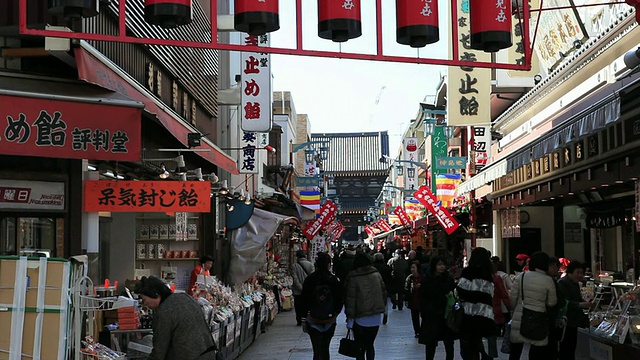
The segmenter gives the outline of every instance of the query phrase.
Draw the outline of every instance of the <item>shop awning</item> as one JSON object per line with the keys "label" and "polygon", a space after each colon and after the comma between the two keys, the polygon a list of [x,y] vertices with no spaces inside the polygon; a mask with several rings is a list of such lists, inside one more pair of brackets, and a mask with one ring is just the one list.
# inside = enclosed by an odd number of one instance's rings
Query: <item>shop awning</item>
{"label": "shop awning", "polygon": [[390,234],[392,234],[398,231],[399,231],[403,230],[407,228],[407,226],[399,226],[401,227],[397,227],[389,231],[381,233],[376,235],[372,238],[369,238],[374,240],[379,239],[385,237],[386,237]]}
{"label": "shop awning", "polygon": [[[144,103],[145,110],[155,115],[161,124],[179,141],[184,145],[188,147],[188,134],[199,131],[179,117],[174,112],[152,96],[141,86],[107,58],[86,42],[82,40],[81,47],[75,49],[75,56],[78,68],[78,75],[80,79],[118,92],[130,98]],[[239,174],[236,161],[204,137],[200,148],[211,150],[207,152],[196,152],[199,156],[231,174]]]}
{"label": "shop awning", "polygon": [[458,187],[458,195],[462,195],[472,191],[479,188],[496,179],[506,175],[507,171],[507,159],[503,159],[488,166],[479,173],[462,183]]}

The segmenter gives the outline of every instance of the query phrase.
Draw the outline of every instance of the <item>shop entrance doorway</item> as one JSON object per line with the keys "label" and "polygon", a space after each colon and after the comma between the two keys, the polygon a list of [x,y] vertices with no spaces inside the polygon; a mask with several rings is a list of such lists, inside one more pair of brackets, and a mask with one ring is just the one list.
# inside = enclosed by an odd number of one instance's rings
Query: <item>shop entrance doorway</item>
{"label": "shop entrance doorway", "polygon": [[509,259],[508,258],[509,270],[511,271],[517,267],[516,259],[515,259],[518,254],[523,253],[530,256],[535,252],[541,250],[541,228],[520,228],[520,238],[512,238],[508,239]]}

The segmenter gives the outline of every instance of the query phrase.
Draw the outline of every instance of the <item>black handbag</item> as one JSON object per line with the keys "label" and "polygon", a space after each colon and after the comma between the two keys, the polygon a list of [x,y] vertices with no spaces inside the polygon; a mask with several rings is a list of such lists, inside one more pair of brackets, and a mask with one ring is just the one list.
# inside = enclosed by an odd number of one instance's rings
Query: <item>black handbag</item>
{"label": "black handbag", "polygon": [[351,329],[348,329],[345,337],[340,340],[339,348],[338,352],[342,355],[347,357],[356,358],[358,355],[360,350],[359,346],[356,342],[351,335]]}
{"label": "black handbag", "polygon": [[521,287],[522,307],[522,314],[520,330],[520,334],[524,337],[531,340],[538,341],[544,340],[548,336],[549,330],[548,316],[546,312],[539,312],[526,308],[524,302],[524,282],[525,274],[523,274]]}
{"label": "black handbag", "polygon": [[456,295],[456,300],[450,311],[448,313],[446,317],[446,323],[449,328],[455,333],[459,333],[461,328],[464,316],[464,309],[462,303]]}

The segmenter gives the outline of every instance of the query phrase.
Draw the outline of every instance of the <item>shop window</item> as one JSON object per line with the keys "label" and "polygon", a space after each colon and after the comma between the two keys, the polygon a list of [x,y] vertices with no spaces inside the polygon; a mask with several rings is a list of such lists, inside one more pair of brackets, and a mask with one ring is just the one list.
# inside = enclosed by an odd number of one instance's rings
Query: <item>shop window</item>
{"label": "shop window", "polygon": [[57,236],[56,227],[56,219],[45,217],[4,217],[0,219],[0,255],[27,255],[42,256],[40,255],[52,256],[56,256],[56,240]]}

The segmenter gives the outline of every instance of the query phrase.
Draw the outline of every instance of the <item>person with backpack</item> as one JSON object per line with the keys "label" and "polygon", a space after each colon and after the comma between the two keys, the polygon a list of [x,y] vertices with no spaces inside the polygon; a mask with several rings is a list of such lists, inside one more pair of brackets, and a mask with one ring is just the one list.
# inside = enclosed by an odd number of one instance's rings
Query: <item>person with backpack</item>
{"label": "person with backpack", "polygon": [[331,273],[331,258],[329,254],[320,251],[317,257],[315,265],[316,270],[305,279],[303,286],[300,304],[300,309],[305,315],[305,325],[311,341],[313,350],[313,360],[326,360],[330,359],[329,349],[331,340],[334,335],[336,326],[336,320],[342,309],[343,300],[342,287],[339,279]]}
{"label": "person with backpack", "polygon": [[292,293],[294,297],[294,307],[296,315],[296,320],[297,326],[302,326],[302,319],[305,314],[301,308],[302,298],[302,292],[304,281],[310,274],[314,272],[314,265],[306,259],[306,254],[304,250],[298,250],[296,253],[297,262],[293,264],[293,280]]}

